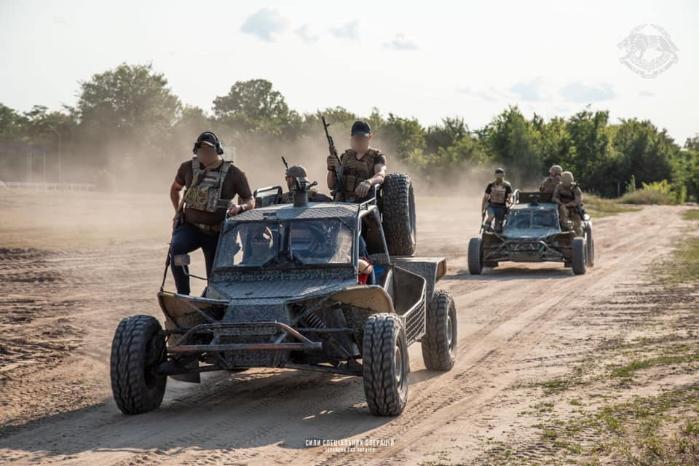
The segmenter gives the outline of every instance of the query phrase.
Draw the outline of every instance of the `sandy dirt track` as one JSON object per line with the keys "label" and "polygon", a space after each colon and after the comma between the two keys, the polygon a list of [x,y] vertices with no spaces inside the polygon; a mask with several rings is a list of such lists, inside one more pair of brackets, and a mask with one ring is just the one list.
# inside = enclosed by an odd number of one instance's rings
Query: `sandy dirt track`
{"label": "sandy dirt track", "polygon": [[[18,233],[4,223],[0,229],[0,261],[0,463],[21,464],[34,462],[72,464],[321,464],[488,463],[494,442],[532,437],[533,428],[517,414],[529,401],[512,391],[523,383],[560,372],[579,355],[591,351],[601,334],[625,332],[624,316],[599,310],[622,290],[641,288],[648,263],[668,252],[671,237],[683,227],[678,208],[653,207],[595,221],[597,265],[582,277],[558,265],[506,265],[477,277],[468,274],[464,252],[468,238],[477,232],[478,213],[432,199],[419,199],[419,253],[426,255],[445,255],[450,269],[442,284],[457,300],[459,339],[457,365],[448,373],[433,373],[424,369],[419,344],[410,348],[411,372],[408,407],[399,418],[370,417],[359,378],[279,370],[255,370],[234,374],[208,374],[200,386],[170,381],[161,410],[140,416],[124,417],[113,404],[109,387],[108,362],[112,333],[120,318],[136,312],[160,316],[155,297],[161,274],[166,237],[157,227],[168,215],[159,212],[159,200],[147,204],[154,214],[140,213],[136,221],[108,229],[117,236],[132,228],[141,232],[132,240],[128,235],[105,244],[88,244],[83,251],[74,246],[68,226],[60,231],[67,239],[55,245]],[[306,447],[308,439],[380,441],[371,452],[338,450],[327,446]],[[3,221],[16,215],[3,203]],[[446,219],[452,208],[459,213],[453,221]],[[129,200],[124,198],[113,207],[121,209]],[[536,444],[527,457],[537,459]]]}

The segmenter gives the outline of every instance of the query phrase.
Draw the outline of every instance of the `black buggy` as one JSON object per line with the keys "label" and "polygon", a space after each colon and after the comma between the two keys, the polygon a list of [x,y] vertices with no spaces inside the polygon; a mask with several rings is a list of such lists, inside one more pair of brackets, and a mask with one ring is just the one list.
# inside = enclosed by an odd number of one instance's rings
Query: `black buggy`
{"label": "black buggy", "polygon": [[563,262],[565,267],[571,267],[575,275],[586,273],[587,268],[594,266],[595,253],[591,219],[588,214],[583,214],[583,237],[576,237],[573,229],[562,229],[560,223],[558,205],[551,200],[551,195],[537,192],[523,192],[515,191],[514,202],[507,215],[501,232],[482,230],[479,236],[470,239],[468,246],[468,266],[470,274],[481,274],[484,268],[495,268],[503,261],[524,262]]}
{"label": "black buggy", "polygon": [[[166,321],[164,329],[156,318],[141,314],[122,319],[114,336],[111,359],[112,393],[121,412],[134,415],[160,407],[168,378],[199,383],[201,372],[242,370],[255,367],[287,368],[361,376],[371,414],[392,417],[401,413],[407,402],[409,365],[408,347],[420,340],[425,364],[429,370],[448,371],[454,365],[457,337],[457,319],[454,301],[446,291],[435,289],[435,284],[446,272],[445,258],[395,256],[391,253],[414,240],[414,231],[403,230],[403,239],[391,247],[386,232],[388,212],[396,203],[387,196],[362,203],[308,203],[304,191],[293,204],[271,204],[225,220],[212,272],[203,298],[183,295],[161,290],[157,296]],[[370,257],[375,269],[374,283],[358,284],[358,262],[361,256]],[[401,186],[402,204],[412,200],[412,189],[406,190],[405,176]],[[175,256],[175,265],[188,265],[188,256]],[[415,217],[401,220],[408,226]],[[382,201],[384,214],[378,209]]]}

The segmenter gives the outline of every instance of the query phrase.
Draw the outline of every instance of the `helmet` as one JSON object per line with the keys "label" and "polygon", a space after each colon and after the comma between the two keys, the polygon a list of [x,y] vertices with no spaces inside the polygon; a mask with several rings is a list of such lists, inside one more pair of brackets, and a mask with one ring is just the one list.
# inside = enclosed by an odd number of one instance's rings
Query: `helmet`
{"label": "helmet", "polygon": [[286,175],[287,177],[298,178],[306,178],[307,174],[305,168],[302,166],[297,165],[293,165],[293,166],[288,167],[286,171]]}
{"label": "helmet", "polygon": [[572,172],[568,171],[564,171],[561,175],[561,182],[565,184],[570,184],[574,182],[574,178]]}
{"label": "helmet", "polygon": [[552,165],[550,168],[549,172],[554,175],[561,175],[562,173],[562,167],[559,165]]}

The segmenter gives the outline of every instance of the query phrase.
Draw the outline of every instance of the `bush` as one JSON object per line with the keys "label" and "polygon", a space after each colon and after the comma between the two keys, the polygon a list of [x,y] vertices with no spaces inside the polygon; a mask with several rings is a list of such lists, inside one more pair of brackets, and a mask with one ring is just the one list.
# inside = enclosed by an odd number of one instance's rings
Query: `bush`
{"label": "bush", "polygon": [[626,193],[621,199],[621,203],[632,204],[665,205],[677,203],[678,198],[677,194],[673,192],[672,187],[666,179],[662,181],[650,183],[643,183],[641,189]]}

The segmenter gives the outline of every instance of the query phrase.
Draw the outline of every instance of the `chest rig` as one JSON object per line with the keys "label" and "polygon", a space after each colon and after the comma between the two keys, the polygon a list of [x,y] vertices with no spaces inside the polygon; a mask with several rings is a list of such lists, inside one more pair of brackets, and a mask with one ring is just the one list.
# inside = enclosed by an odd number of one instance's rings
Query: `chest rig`
{"label": "chest rig", "polygon": [[490,198],[490,203],[497,204],[505,204],[507,195],[507,185],[504,183],[498,184],[494,183],[491,185]]}
{"label": "chest rig", "polygon": [[571,183],[570,188],[568,188],[561,184],[558,185],[558,196],[561,202],[565,204],[565,203],[572,202],[575,198],[575,190],[577,186],[575,183]]}
{"label": "chest rig", "polygon": [[225,208],[230,200],[221,198],[223,183],[232,163],[223,160],[219,170],[214,171],[210,170],[205,170],[201,168],[198,160],[195,156],[192,160],[192,181],[190,186],[186,191],[184,200],[187,207],[193,209],[212,213]]}
{"label": "chest rig", "polygon": [[375,149],[369,149],[362,158],[358,160],[356,156],[356,152],[352,150],[347,150],[342,156],[341,160],[342,168],[342,172],[344,180],[344,193],[352,197],[356,188],[360,183],[370,178],[374,175],[374,168],[377,152]]}

